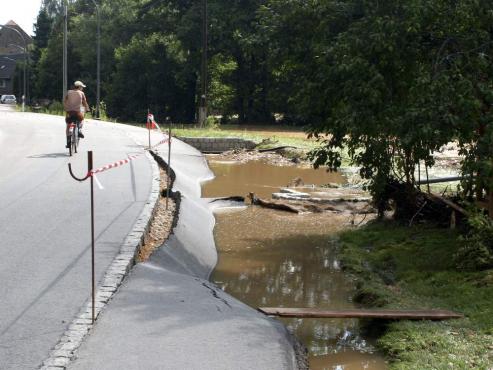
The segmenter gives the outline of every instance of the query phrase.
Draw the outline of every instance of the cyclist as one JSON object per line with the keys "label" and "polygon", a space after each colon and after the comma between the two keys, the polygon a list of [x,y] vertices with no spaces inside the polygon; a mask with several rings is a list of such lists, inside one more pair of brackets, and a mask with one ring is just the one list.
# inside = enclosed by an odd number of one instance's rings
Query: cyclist
{"label": "cyclist", "polygon": [[79,138],[85,138],[81,131],[82,127],[82,122],[84,118],[84,112],[90,109],[85,96],[83,90],[86,86],[80,81],[75,81],[71,90],[68,91],[64,99],[64,108],[66,112],[66,131],[67,143],[66,147],[69,148],[69,124],[76,120],[80,122],[79,127]]}

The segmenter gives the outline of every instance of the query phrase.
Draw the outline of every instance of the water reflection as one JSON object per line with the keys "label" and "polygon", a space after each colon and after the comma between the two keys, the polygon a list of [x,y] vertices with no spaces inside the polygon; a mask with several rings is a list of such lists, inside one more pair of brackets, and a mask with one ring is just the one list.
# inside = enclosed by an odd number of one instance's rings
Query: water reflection
{"label": "water reflection", "polygon": [[[226,291],[253,307],[264,306],[306,307],[338,309],[354,307],[351,298],[353,294],[353,286],[340,269],[339,262],[335,259],[334,242],[330,235],[348,222],[348,217],[343,215],[309,214],[301,216],[255,207],[251,207],[241,212],[220,212],[216,214],[215,240],[220,253],[218,265],[211,279]],[[313,369],[331,369],[338,365],[342,369],[384,369],[383,362],[379,357],[365,353],[373,350],[359,334],[357,320],[325,319],[281,319],[286,325],[310,350]],[[332,354],[346,353],[346,364],[337,362],[343,357]],[[349,360],[351,353],[365,361]],[[317,356],[323,356],[323,360]]]}
{"label": "water reflection", "polygon": [[[217,247],[219,251],[219,262],[211,279],[226,291],[254,308],[261,306],[308,307],[333,309],[354,308],[351,298],[353,294],[353,284],[342,272],[336,258],[335,243],[331,235],[349,224],[351,217],[343,214],[310,214],[298,215],[255,207],[250,207],[241,212],[220,210],[216,213],[216,226],[214,232]],[[306,345],[310,352],[310,365],[312,369],[361,369],[380,370],[386,368],[384,361],[377,355],[371,354],[373,348],[359,333],[357,320],[341,319],[282,319],[286,326]],[[251,191],[269,198],[271,193],[286,185],[292,177],[303,177],[316,184],[335,182],[337,178],[318,177],[335,175],[324,172],[308,175],[309,171],[302,174],[290,167],[287,175],[279,175],[285,167],[276,167],[276,175],[271,172],[273,166],[263,165],[256,162],[254,167],[249,167],[252,163],[232,165],[211,164],[213,171],[221,176],[203,187],[203,193],[205,197],[237,195]],[[264,184],[263,176],[268,178]]]}

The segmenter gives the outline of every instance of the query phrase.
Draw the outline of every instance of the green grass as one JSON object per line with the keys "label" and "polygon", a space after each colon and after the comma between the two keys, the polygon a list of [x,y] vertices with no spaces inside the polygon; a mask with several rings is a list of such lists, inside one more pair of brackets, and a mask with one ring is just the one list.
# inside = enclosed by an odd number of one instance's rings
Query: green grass
{"label": "green grass", "polygon": [[421,321],[423,322],[402,321],[390,323],[383,336],[378,340],[378,344],[391,361],[391,369],[493,369],[493,271],[471,272],[456,271],[454,257],[460,245],[458,234],[454,231],[421,226],[409,228],[396,225],[392,223],[376,223],[358,230],[346,232],[341,235],[341,260],[346,269],[357,277],[358,294],[357,298],[368,305],[390,308],[429,309],[433,308],[453,310],[465,314],[464,319],[439,322]]}
{"label": "green grass", "polygon": [[[319,146],[321,144],[313,139],[308,139],[306,134],[301,128],[297,129],[292,127],[284,126],[251,126],[229,125],[224,125],[214,128],[208,128],[186,127],[185,125],[173,126],[173,131],[174,135],[184,137],[236,137],[254,141],[259,144],[257,148],[262,149],[272,148],[282,146],[291,146],[300,149],[305,153],[301,157],[305,156],[307,152]],[[347,167],[351,165],[347,151],[344,150],[342,156],[342,167]],[[290,155],[288,150],[287,156]]]}
{"label": "green grass", "polygon": [[220,126],[220,128],[185,128],[185,126],[178,126],[173,129],[175,136],[192,137],[234,137],[252,140],[260,144],[264,140],[268,140],[268,144],[264,147],[285,146],[294,146],[301,149],[309,150],[314,148],[318,145],[316,141],[307,138],[303,131],[285,127],[280,127],[276,128],[270,127],[264,127],[252,128],[251,126],[247,129],[236,126]]}

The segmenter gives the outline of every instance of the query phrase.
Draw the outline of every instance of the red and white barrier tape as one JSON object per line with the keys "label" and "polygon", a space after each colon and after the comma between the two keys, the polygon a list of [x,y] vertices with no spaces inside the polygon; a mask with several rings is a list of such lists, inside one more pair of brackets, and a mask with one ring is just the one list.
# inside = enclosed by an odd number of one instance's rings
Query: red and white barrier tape
{"label": "red and white barrier tape", "polygon": [[[98,186],[101,190],[105,188],[103,186],[96,176],[96,174],[104,172],[110,169],[118,167],[129,163],[133,160],[145,154],[145,152],[135,155],[130,155],[125,159],[120,160],[104,166],[97,169],[94,169],[88,172],[87,176],[92,176],[96,182]],[[148,117],[148,123],[147,121],[148,126],[152,124],[156,126],[158,131],[164,136],[164,139],[159,142],[151,147],[151,149],[168,142],[171,142],[171,139],[164,134],[161,130],[159,126],[154,120],[154,116],[149,113],[147,119]]]}
{"label": "red and white barrier tape", "polygon": [[156,127],[157,127],[158,131],[162,133],[162,131],[157,122],[153,121],[155,122],[153,122]]}
{"label": "red and white barrier tape", "polygon": [[154,148],[158,146],[171,141],[167,136],[166,138],[162,140],[153,146],[151,147]]}
{"label": "red and white barrier tape", "polygon": [[88,176],[92,176],[96,182],[97,186],[103,191],[104,187],[96,176],[96,174],[104,172],[110,169],[118,167],[128,163],[133,160],[139,157],[145,153],[141,153],[139,154],[130,156],[129,155],[127,159],[120,160],[115,162],[96,169],[91,170],[88,174]]}
{"label": "red and white barrier tape", "polygon": [[145,153],[141,153],[136,155],[130,156],[129,155],[127,159],[120,160],[110,164],[104,166],[97,169],[94,169],[90,171],[91,175],[98,174],[96,173],[101,173],[110,169],[118,167],[128,163],[133,160],[144,154]]}
{"label": "red and white barrier tape", "polygon": [[[88,174],[88,175],[93,177],[96,182],[97,186],[102,190],[105,188],[103,186],[96,176],[96,174],[104,172],[110,169],[118,167],[129,163],[139,157],[146,153],[144,152],[143,152],[136,155],[130,155],[125,159],[120,160],[96,169],[91,170]],[[170,141],[170,140],[167,136],[166,138],[162,140],[158,143],[153,146],[152,148],[154,148],[165,143]]]}

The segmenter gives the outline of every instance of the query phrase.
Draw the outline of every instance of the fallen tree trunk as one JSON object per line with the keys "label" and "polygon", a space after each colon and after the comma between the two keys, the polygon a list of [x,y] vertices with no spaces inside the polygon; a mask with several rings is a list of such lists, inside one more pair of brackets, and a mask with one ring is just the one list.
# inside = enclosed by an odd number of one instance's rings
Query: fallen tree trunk
{"label": "fallen tree trunk", "polygon": [[452,201],[441,196],[441,195],[432,192],[430,193],[424,193],[427,198],[433,201],[438,201],[443,203],[454,210],[466,216],[468,215],[468,212],[463,208],[458,205]]}
{"label": "fallen tree trunk", "polygon": [[326,204],[315,204],[307,200],[288,203],[287,201],[283,201],[267,200],[256,197],[254,193],[249,193],[248,197],[253,205],[257,205],[266,208],[281,210],[293,213],[320,213],[326,211],[336,212],[339,213],[347,211],[353,214],[370,214],[375,212],[373,210],[363,209],[359,209],[350,203],[344,204],[340,202],[339,207]]}
{"label": "fallen tree trunk", "polygon": [[266,208],[282,210],[294,213],[298,213],[303,212],[303,211],[296,207],[283,203],[271,201],[264,200],[257,197],[256,197],[254,193],[249,193],[249,197],[251,200],[252,204],[257,205],[259,205]]}
{"label": "fallen tree trunk", "polygon": [[275,152],[281,150],[290,148],[293,149],[297,149],[296,147],[292,146],[281,146],[272,148],[264,149],[258,149],[259,154],[260,153],[269,152]]}

